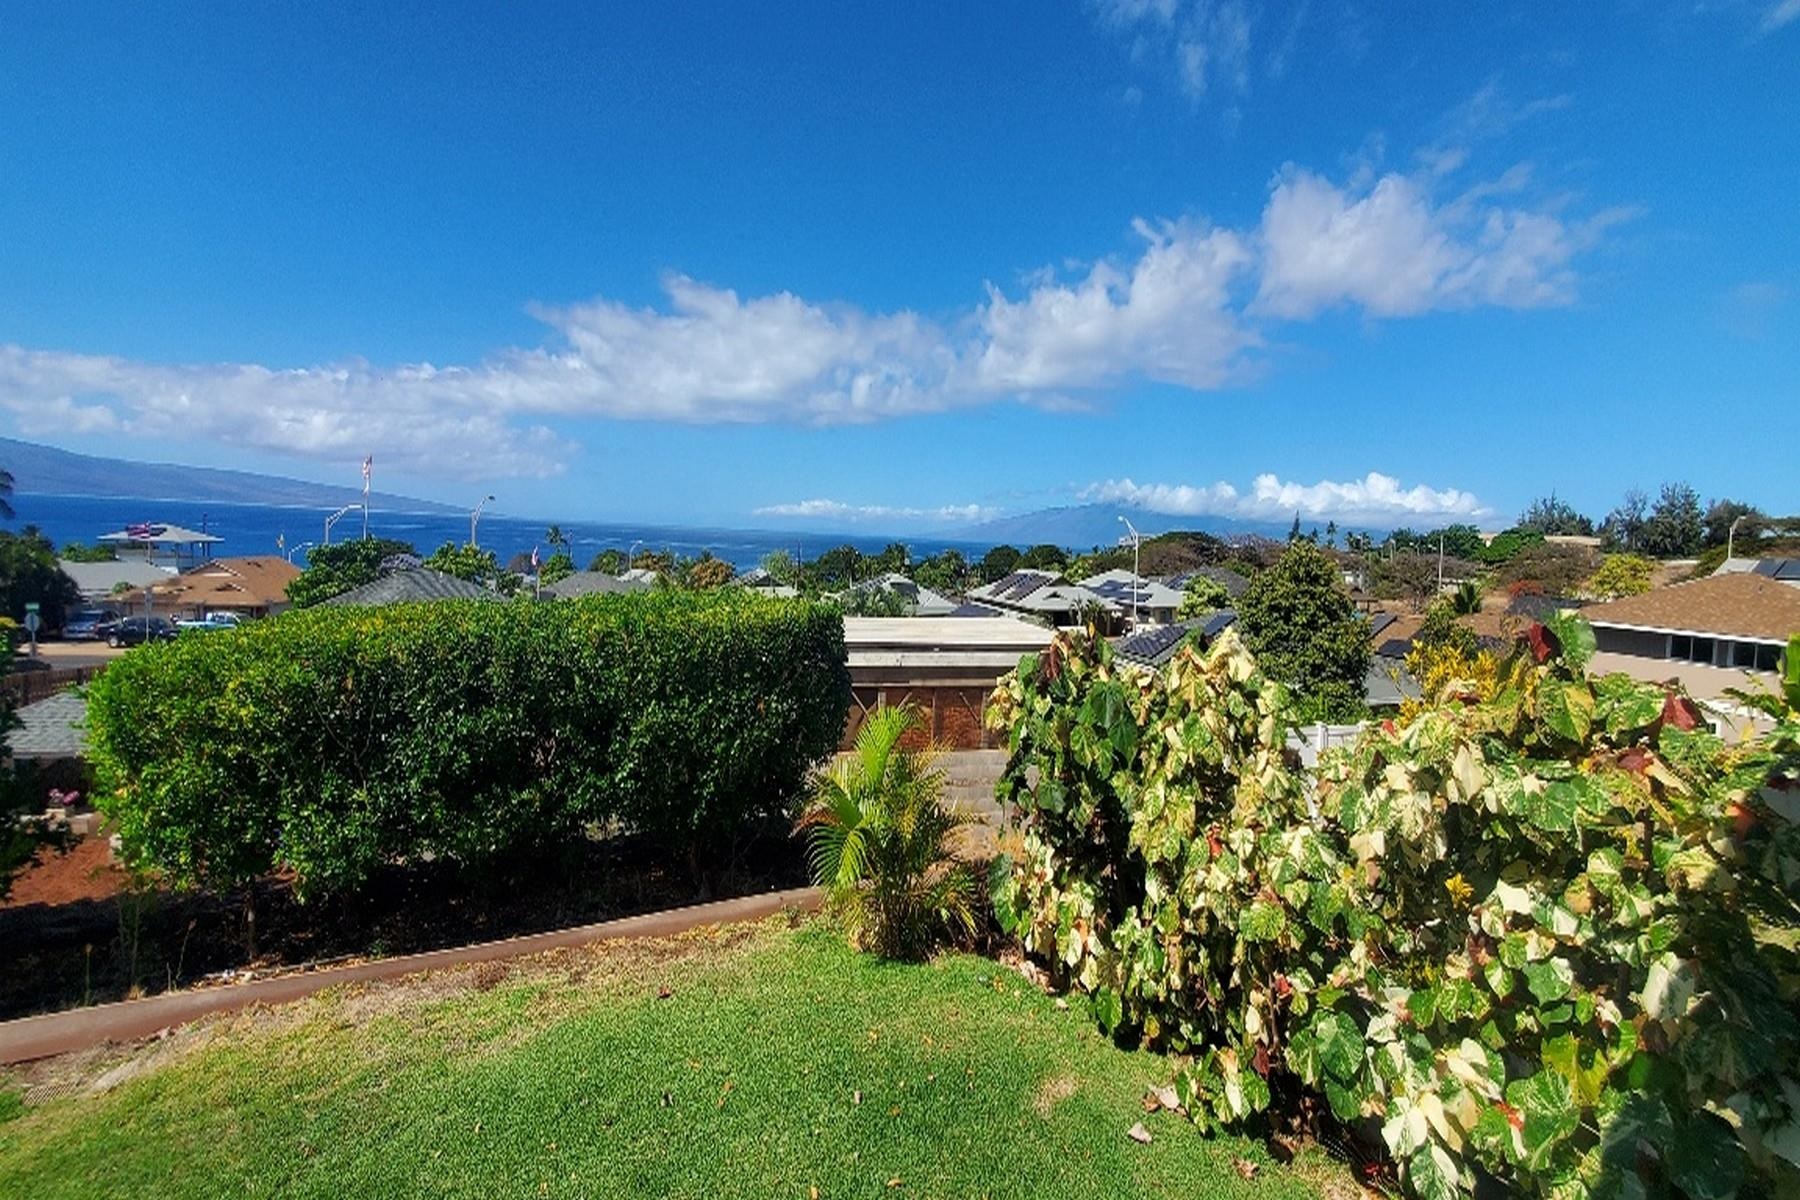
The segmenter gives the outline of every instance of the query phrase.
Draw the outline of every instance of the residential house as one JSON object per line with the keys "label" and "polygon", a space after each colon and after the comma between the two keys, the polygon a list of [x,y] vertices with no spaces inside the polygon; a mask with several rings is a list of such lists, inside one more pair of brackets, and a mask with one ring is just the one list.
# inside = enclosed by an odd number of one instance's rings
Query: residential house
{"label": "residential house", "polygon": [[139,523],[96,538],[98,544],[112,548],[123,559],[133,559],[180,571],[210,559],[213,548],[223,540],[215,535],[167,523]]}
{"label": "residential house", "polygon": [[1082,579],[1078,585],[1111,602],[1123,613],[1139,624],[1165,625],[1173,622],[1184,597],[1184,593],[1159,580],[1144,578],[1122,569],[1113,569]]}
{"label": "residential house", "polygon": [[1170,661],[1182,645],[1192,642],[1203,650],[1236,620],[1236,613],[1229,610],[1220,610],[1201,618],[1157,625],[1149,625],[1113,641],[1114,658],[1129,664],[1158,670]]}
{"label": "residential house", "polygon": [[970,591],[968,598],[973,601],[1035,618],[1055,626],[1080,626],[1091,618],[1108,627],[1118,622],[1123,614],[1118,604],[1084,587],[1068,583],[1060,573],[1021,568],[999,580]]}
{"label": "residential house", "polygon": [[174,570],[134,557],[110,562],[81,562],[59,559],[58,565],[62,572],[74,582],[84,601],[91,603],[104,603],[121,593],[137,590],[141,604],[141,589],[168,582],[174,578]]}
{"label": "residential house", "polygon": [[[280,555],[213,558],[149,586],[150,604],[156,612],[179,617],[201,617],[214,612],[227,612],[243,617],[263,617],[288,609],[287,587],[300,573],[300,569]],[[145,603],[144,588],[120,596],[122,606],[140,611]]]}
{"label": "residential house", "polygon": [[1800,632],[1800,589],[1761,574],[1744,572],[1712,576],[1585,608],[1581,614],[1594,629],[1598,650],[1589,669],[1595,673],[1622,672],[1643,681],[1679,683],[1723,724],[1734,727],[1757,724],[1758,718],[1726,694],[1728,690],[1756,690],[1758,680],[1773,687],[1772,673],[1782,669],[1789,637]]}
{"label": "residential house", "polygon": [[903,575],[896,573],[888,573],[857,582],[839,596],[852,609],[883,596],[893,596],[904,610],[904,615],[920,617],[939,617],[949,615],[958,607],[957,603]]}
{"label": "residential house", "polygon": [[1793,558],[1754,559],[1750,558],[1734,558],[1726,560],[1714,574],[1751,573],[1800,588],[1800,559]]}
{"label": "residential house", "polygon": [[1184,593],[1193,579],[1204,578],[1220,585],[1234,602],[1247,590],[1249,581],[1236,571],[1223,567],[1200,567],[1189,571],[1167,577],[1163,580],[1170,588]]}
{"label": "residential house", "polygon": [[541,589],[543,596],[565,599],[597,594],[616,594],[649,590],[654,584],[641,578],[623,578],[599,571],[590,570],[573,573]]}
{"label": "residential house", "polygon": [[881,705],[909,706],[918,712],[931,741],[947,749],[974,749],[1002,744],[1004,734],[984,728],[983,711],[997,680],[1017,667],[1022,657],[1045,649],[1054,635],[1043,625],[1014,616],[961,619],[923,620],[905,617],[849,617],[844,617],[844,637],[854,700],[842,745],[849,749],[868,714]]}
{"label": "residential house", "polygon": [[785,598],[793,598],[799,594],[796,588],[783,583],[775,576],[764,568],[756,567],[738,576],[735,581],[738,585],[766,596]]}
{"label": "residential house", "polygon": [[325,603],[335,605],[380,605],[462,599],[495,600],[500,598],[496,593],[478,583],[426,568],[416,567],[389,572],[369,583],[331,598]]}

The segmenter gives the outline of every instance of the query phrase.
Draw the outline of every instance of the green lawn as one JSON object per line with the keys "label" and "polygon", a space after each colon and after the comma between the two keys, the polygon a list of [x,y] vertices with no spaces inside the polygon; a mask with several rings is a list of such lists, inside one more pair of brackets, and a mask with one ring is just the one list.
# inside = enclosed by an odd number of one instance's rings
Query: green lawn
{"label": "green lawn", "polygon": [[[1120,1051],[1098,1035],[1078,1003],[1065,1010],[984,958],[956,955],[927,966],[885,966],[847,951],[827,925],[775,923],[533,961],[502,978],[472,968],[400,986],[328,995],[269,1013],[225,1019],[142,1052],[143,1069],[110,1091],[18,1105],[19,1077],[0,1096],[0,1196],[558,1196],[806,1197],[815,1185],[820,1196],[1313,1196],[1329,1165],[1301,1173],[1272,1164],[1254,1142],[1205,1138],[1173,1114],[1142,1115],[1140,1096],[1163,1076],[1156,1057]],[[1125,1136],[1139,1118],[1155,1135],[1149,1146]],[[1239,1178],[1235,1156],[1262,1165],[1254,1182]],[[90,1080],[113,1063],[84,1067]]]}

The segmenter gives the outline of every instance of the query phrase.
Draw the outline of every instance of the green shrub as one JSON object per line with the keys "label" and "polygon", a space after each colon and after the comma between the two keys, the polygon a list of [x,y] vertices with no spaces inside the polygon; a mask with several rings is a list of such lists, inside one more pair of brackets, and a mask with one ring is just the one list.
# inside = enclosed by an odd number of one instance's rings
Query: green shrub
{"label": "green shrub", "polygon": [[1092,993],[1101,1022],[1175,1053],[1180,1101],[1202,1125],[1300,1114],[1310,1093],[1345,1121],[1378,1128],[1413,1193],[1447,1197],[1489,1176],[1515,1193],[1568,1197],[1790,1195],[1800,1183],[1800,784],[1800,718],[1788,711],[1771,735],[1729,745],[1698,726],[1691,701],[1661,688],[1582,674],[1593,635],[1573,619],[1542,629],[1481,688],[1453,680],[1405,726],[1386,721],[1307,780],[1283,758],[1287,697],[1229,636],[1204,656],[1184,649],[1160,676],[1115,673],[1106,650],[1072,638],[1026,664],[997,690],[989,719],[1011,731],[1012,758],[1001,788],[1024,815],[1024,852],[996,892],[999,919],[1074,984]]}
{"label": "green shrub", "polygon": [[931,750],[906,747],[901,740],[921,724],[912,709],[881,706],[869,716],[858,735],[855,751],[819,778],[797,829],[807,833],[814,883],[825,890],[828,909],[844,920],[853,945],[889,958],[923,958],[942,932],[974,933],[975,882],[967,867],[957,860],[949,839],[969,821],[943,802],[944,774],[933,766]]}
{"label": "green shrub", "polygon": [[126,655],[90,686],[88,724],[98,803],[120,831],[128,859],[186,883],[237,884],[275,869],[292,869],[305,889],[353,886],[381,864],[428,854],[471,863],[613,819],[670,843],[698,865],[754,820],[790,816],[810,765],[834,749],[847,712],[849,689],[840,618],[824,607],[734,593],[597,597],[555,604],[458,602],[295,611],[222,637],[179,639]]}

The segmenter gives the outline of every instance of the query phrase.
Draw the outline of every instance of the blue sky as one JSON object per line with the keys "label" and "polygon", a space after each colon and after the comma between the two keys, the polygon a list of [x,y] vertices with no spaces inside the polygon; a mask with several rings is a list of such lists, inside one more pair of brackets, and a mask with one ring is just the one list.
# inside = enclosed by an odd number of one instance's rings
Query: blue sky
{"label": "blue sky", "polygon": [[1104,0],[1091,4],[603,6],[216,6],[203,16],[140,5],[24,6],[7,15],[0,56],[0,428],[81,451],[267,470],[351,484],[372,452],[380,488],[455,502],[494,492],[503,511],[552,517],[911,530],[1096,498],[1180,514],[1422,524],[1459,516],[1496,526],[1549,489],[1600,515],[1628,488],[1675,479],[1785,512],[1800,509],[1791,445],[1800,405],[1800,0],[1565,5],[1253,5],[1234,0]]}

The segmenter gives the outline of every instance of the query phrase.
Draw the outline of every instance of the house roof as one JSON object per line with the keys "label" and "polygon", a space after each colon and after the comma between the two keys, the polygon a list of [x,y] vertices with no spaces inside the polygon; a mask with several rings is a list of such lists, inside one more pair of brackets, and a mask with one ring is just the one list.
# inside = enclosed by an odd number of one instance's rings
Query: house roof
{"label": "house roof", "polygon": [[[302,572],[280,555],[212,558],[177,575],[151,583],[150,589],[155,600],[167,604],[201,606],[212,609],[244,609],[267,608],[287,604],[287,585]],[[142,588],[138,588],[135,597],[142,599]]]}
{"label": "house roof", "polygon": [[1133,575],[1130,571],[1115,568],[1081,580],[1078,585],[1113,602],[1122,608],[1129,609],[1135,603],[1139,608],[1162,609],[1177,609],[1185,598],[1184,593],[1158,580]]}
{"label": "house roof", "polygon": [[100,535],[98,542],[116,544],[169,545],[214,544],[222,541],[220,537],[176,525],[164,523],[144,523],[130,526],[116,532]]}
{"label": "house roof", "polygon": [[847,591],[861,593],[890,592],[898,596],[913,609],[914,616],[941,616],[950,614],[958,607],[955,602],[903,575],[896,573],[888,573],[855,583]]}
{"label": "house roof", "polygon": [[75,584],[80,592],[88,596],[103,596],[111,593],[119,583],[135,588],[167,582],[174,578],[173,571],[137,558],[129,558],[114,562],[75,562],[59,559],[59,567]]}
{"label": "house roof", "polygon": [[1039,613],[1075,612],[1089,605],[1096,605],[1110,612],[1119,612],[1119,604],[1083,586],[1066,583],[1060,574],[1035,570],[1019,570],[993,583],[970,591],[972,599],[1024,611]]}
{"label": "house roof", "polygon": [[636,579],[623,579],[601,571],[580,571],[544,586],[542,593],[559,598],[571,598],[584,595],[621,593],[647,590],[652,584]]}
{"label": "house roof", "polygon": [[1248,580],[1237,572],[1228,568],[1207,566],[1198,568],[1168,577],[1165,581],[1168,586],[1178,591],[1184,591],[1194,578],[1205,578],[1221,585],[1234,600],[1248,588]]}
{"label": "house roof", "polygon": [[426,568],[418,568],[388,573],[369,583],[331,598],[325,603],[337,605],[375,605],[460,599],[496,600],[498,596],[481,585]]}
{"label": "house roof", "polygon": [[1800,631],[1800,590],[1758,573],[1735,573],[1704,578],[1585,608],[1581,615],[1594,626],[1730,637],[1781,644]]}

